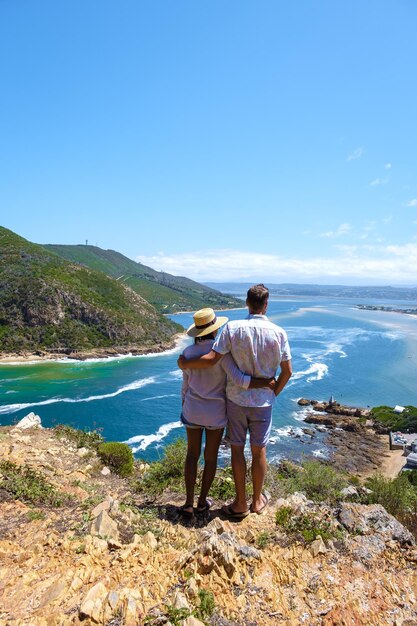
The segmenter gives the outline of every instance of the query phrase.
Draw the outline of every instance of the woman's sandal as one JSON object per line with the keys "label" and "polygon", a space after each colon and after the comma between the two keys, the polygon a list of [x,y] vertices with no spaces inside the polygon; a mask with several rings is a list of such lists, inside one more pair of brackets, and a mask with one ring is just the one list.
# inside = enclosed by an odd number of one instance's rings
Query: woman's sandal
{"label": "woman's sandal", "polygon": [[209,511],[213,504],[213,501],[209,498],[207,498],[204,505],[202,506],[197,505],[196,512],[197,514],[201,514],[205,513]]}

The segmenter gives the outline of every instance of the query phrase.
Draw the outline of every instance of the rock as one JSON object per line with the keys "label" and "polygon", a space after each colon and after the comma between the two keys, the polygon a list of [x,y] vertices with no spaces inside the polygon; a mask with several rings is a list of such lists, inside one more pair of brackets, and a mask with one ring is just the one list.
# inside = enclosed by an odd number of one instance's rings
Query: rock
{"label": "rock", "polygon": [[138,622],[138,608],[136,600],[129,596],[126,599],[124,618],[124,626],[137,626]]}
{"label": "rock", "polygon": [[342,503],[339,514],[339,521],[349,532],[365,534],[377,533],[386,541],[393,540],[397,541],[402,545],[406,544],[415,545],[415,540],[412,534],[397,520],[384,509],[380,504],[364,505],[353,503]]}
{"label": "rock", "polygon": [[363,536],[357,535],[350,538],[347,543],[347,546],[349,550],[356,559],[368,562],[372,560],[375,557],[381,554],[385,549],[385,543],[379,535],[376,534],[370,535]]}
{"label": "rock", "polygon": [[304,398],[300,398],[297,402],[298,405],[303,406],[307,406],[311,404],[312,404],[310,400]]}
{"label": "rock", "polygon": [[262,557],[262,553],[258,550],[255,548],[251,546],[243,545],[238,548],[238,552],[243,558],[248,560],[253,559],[261,559]]}
{"label": "rock", "polygon": [[204,626],[204,623],[199,620],[193,616],[190,616],[181,622],[181,626]]}
{"label": "rock", "polygon": [[108,592],[105,586],[102,582],[99,582],[90,589],[81,604],[79,613],[81,619],[88,618],[97,623],[101,622],[104,612],[103,604]]}
{"label": "rock", "polygon": [[293,509],[296,514],[299,514],[303,512],[313,504],[312,501],[308,500],[304,494],[299,492],[295,492],[286,498],[279,498],[276,503],[276,508],[288,507]]}
{"label": "rock", "polygon": [[149,546],[153,550],[157,548],[158,544],[157,540],[155,536],[151,531],[147,531],[143,536],[142,539],[142,543]]}
{"label": "rock", "polygon": [[90,454],[90,450],[89,449],[85,447],[82,447],[77,450],[77,456],[81,457],[82,458],[89,455]]}
{"label": "rock", "polygon": [[173,601],[173,606],[177,609],[185,609],[190,610],[190,606],[186,598],[181,592],[177,591],[175,594]]}
{"label": "rock", "polygon": [[95,506],[91,512],[91,517],[94,518],[98,517],[99,514],[103,511],[109,512],[110,508],[110,503],[107,499],[99,503],[96,507]]}
{"label": "rock", "polygon": [[311,552],[315,558],[317,556],[320,554],[323,554],[327,552],[327,549],[325,545],[321,536],[320,535],[311,543],[310,548]]}
{"label": "rock", "polygon": [[197,582],[195,578],[190,578],[187,583],[186,588],[188,594],[192,599],[197,598],[199,590],[199,588]]}
{"label": "rock", "polygon": [[105,510],[102,510],[99,514],[94,520],[91,525],[90,531],[93,536],[95,534],[108,539],[119,541],[119,535],[117,523],[109,516]]}
{"label": "rock", "polygon": [[111,474],[111,470],[107,467],[106,466],[102,468],[101,473],[104,476],[110,475]]}
{"label": "rock", "polygon": [[41,422],[41,418],[33,412],[31,412],[17,423],[12,430],[19,429],[38,428],[42,428]]}
{"label": "rock", "polygon": [[302,430],[303,433],[312,437],[314,437],[316,433],[315,432],[313,429],[303,427]]}
{"label": "rock", "polygon": [[353,485],[349,485],[341,490],[341,494],[343,498],[352,497],[358,497],[359,495],[358,491]]}
{"label": "rock", "polygon": [[108,595],[108,596],[107,600],[110,607],[113,612],[115,611],[119,602],[119,594],[115,591],[111,591]]}

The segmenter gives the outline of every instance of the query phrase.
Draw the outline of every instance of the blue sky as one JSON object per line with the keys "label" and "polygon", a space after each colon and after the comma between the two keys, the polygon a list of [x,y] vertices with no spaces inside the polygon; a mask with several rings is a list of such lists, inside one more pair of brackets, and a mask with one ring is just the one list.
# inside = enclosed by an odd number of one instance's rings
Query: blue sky
{"label": "blue sky", "polygon": [[112,1],[0,0],[0,223],[37,243],[90,243],[117,250],[152,267],[200,280],[417,285],[417,36],[417,3],[413,0],[333,0],[172,2]]}

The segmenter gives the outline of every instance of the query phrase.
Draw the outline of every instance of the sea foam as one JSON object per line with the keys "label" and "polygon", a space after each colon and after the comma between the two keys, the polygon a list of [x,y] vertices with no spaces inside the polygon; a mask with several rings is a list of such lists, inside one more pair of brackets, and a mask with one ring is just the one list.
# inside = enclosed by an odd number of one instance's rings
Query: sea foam
{"label": "sea foam", "polygon": [[[132,450],[133,453],[146,449],[150,444],[159,442],[163,439],[169,434],[171,430],[181,427],[182,425],[180,421],[176,421],[165,424],[160,427],[156,433],[148,435],[138,435],[130,438],[124,442],[129,445],[133,445]],[[136,444],[139,443],[139,446],[135,446],[132,444]]]}
{"label": "sea foam", "polygon": [[0,409],[0,414],[8,414],[16,412],[20,410],[31,408],[37,406],[43,406],[56,403],[76,403],[96,401],[114,397],[126,392],[138,389],[145,386],[156,382],[156,377],[147,377],[149,378],[140,379],[126,385],[111,393],[106,394],[89,396],[85,398],[50,398],[42,401],[31,403],[10,404],[1,406]]}

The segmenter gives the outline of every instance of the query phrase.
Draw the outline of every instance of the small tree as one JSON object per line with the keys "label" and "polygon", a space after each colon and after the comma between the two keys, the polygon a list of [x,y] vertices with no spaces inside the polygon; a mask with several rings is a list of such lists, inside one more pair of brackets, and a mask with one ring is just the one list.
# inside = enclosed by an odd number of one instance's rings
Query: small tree
{"label": "small tree", "polygon": [[113,470],[117,474],[123,478],[132,474],[134,463],[134,459],[133,454],[130,448],[127,444],[116,442],[107,442],[99,445],[98,450],[98,454],[102,462]]}

